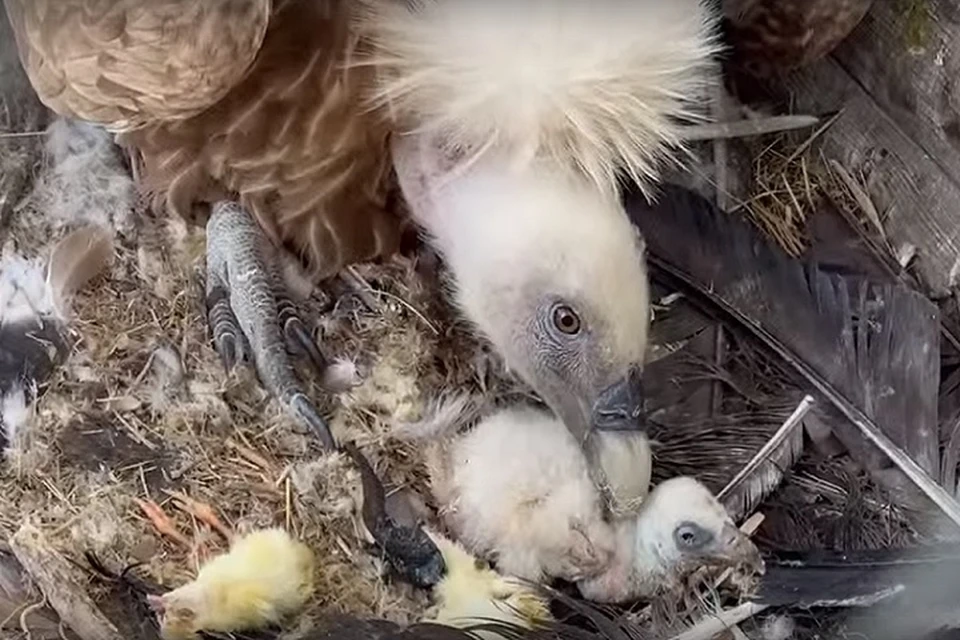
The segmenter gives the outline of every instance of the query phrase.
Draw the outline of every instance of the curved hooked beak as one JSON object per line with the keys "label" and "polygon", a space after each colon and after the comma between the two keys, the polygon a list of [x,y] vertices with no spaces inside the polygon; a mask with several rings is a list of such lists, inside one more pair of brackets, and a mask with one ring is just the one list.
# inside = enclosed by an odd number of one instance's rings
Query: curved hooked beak
{"label": "curved hooked beak", "polygon": [[646,427],[644,412],[644,399],[641,368],[635,366],[630,369],[626,376],[601,391],[594,402],[591,413],[591,428],[602,431],[637,431],[642,430]]}

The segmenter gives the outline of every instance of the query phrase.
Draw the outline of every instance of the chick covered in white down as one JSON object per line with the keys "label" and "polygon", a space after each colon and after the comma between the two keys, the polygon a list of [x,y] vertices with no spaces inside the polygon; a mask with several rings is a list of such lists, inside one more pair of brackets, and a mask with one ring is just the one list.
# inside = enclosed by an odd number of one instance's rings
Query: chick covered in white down
{"label": "chick covered in white down", "polygon": [[693,478],[684,476],[669,479],[656,486],[643,503],[636,517],[622,519],[616,523],[617,551],[604,575],[582,581],[578,585],[581,594],[589,600],[608,603],[625,603],[653,595],[659,590],[676,586],[689,571],[704,565],[736,566],[742,565],[759,571],[763,571],[763,563],[758,550],[748,536],[739,530],[722,505],[705,486]]}
{"label": "chick covered in white down", "polygon": [[[419,437],[439,436],[429,445],[427,456],[433,494],[439,505],[444,522],[458,541],[474,554],[494,559],[500,572],[538,582],[556,578],[574,581],[602,572],[614,551],[613,529],[603,519],[600,497],[591,480],[585,456],[561,421],[547,413],[529,407],[503,408],[486,417],[464,434],[443,433],[443,427],[421,430]],[[449,404],[437,413],[450,429],[458,412]]]}

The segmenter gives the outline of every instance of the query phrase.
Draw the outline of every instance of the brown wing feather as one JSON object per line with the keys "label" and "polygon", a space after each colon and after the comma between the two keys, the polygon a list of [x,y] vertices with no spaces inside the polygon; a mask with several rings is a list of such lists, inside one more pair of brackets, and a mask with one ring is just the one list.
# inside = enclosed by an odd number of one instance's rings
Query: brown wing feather
{"label": "brown wing feather", "polygon": [[387,148],[390,125],[384,113],[362,108],[362,96],[372,80],[370,68],[347,65],[349,57],[363,54],[363,45],[351,28],[350,0],[289,0],[275,10],[260,51],[248,74],[224,98],[201,114],[176,122],[156,122],[121,136],[121,142],[138,148],[143,158],[145,184],[169,209],[189,218],[205,215],[205,204],[224,197],[238,197],[274,239],[301,254],[317,278],[330,276],[347,264],[388,255],[397,249],[402,228],[400,219],[386,202],[392,188],[391,164]]}
{"label": "brown wing feather", "polygon": [[198,113],[223,98],[247,73],[263,42],[271,11],[271,0],[4,0],[24,66],[42,101],[56,112],[122,129],[159,119],[182,119]]}
{"label": "brown wing feather", "polygon": [[727,20],[727,35],[733,48],[735,62],[761,76],[777,71],[787,71],[812,63],[832,51],[859,23],[872,5],[873,0],[724,0],[724,13]]}

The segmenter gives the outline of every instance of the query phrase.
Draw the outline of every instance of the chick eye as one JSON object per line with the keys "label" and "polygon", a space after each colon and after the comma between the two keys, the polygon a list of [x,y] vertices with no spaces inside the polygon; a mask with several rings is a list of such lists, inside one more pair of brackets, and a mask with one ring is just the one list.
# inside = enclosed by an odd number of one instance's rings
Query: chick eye
{"label": "chick eye", "polygon": [[711,537],[710,533],[694,523],[687,522],[679,525],[674,532],[674,537],[677,545],[682,549],[696,549],[702,547],[710,542]]}
{"label": "chick eye", "polygon": [[555,327],[561,332],[567,335],[575,335],[579,333],[581,329],[581,321],[579,315],[570,307],[566,305],[557,305],[553,311],[553,322]]}

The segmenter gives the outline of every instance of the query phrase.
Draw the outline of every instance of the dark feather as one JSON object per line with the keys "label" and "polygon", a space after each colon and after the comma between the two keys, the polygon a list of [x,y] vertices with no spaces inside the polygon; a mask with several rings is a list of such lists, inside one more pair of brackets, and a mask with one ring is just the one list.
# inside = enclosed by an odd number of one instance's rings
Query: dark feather
{"label": "dark feather", "polygon": [[728,484],[717,494],[717,498],[723,503],[731,516],[738,519],[750,512],[781,482],[784,476],[784,470],[792,466],[799,458],[803,450],[803,432],[801,428],[803,418],[809,410],[813,402],[812,397],[806,396],[796,409],[770,439]]}
{"label": "dark feather", "polygon": [[395,522],[387,512],[384,487],[367,459],[353,443],[342,445],[342,450],[349,455],[358,468],[361,478],[363,497],[361,512],[364,525],[374,539],[379,549],[397,572],[404,580],[417,587],[426,588],[437,584],[445,572],[444,561],[438,548],[419,525],[409,526]]}
{"label": "dark feather", "polygon": [[890,465],[882,456],[865,443],[877,444],[925,494],[960,523],[960,505],[931,479],[939,465],[937,446],[938,309],[922,295],[895,284],[874,284],[863,278],[838,276],[792,259],[762,239],[754,228],[721,210],[688,189],[667,185],[653,206],[639,193],[628,193],[624,202],[630,216],[645,237],[654,274],[673,281],[713,311],[732,321],[736,328],[755,337],[843,413],[854,426],[838,424],[837,435],[858,459],[874,469]]}
{"label": "dark feather", "polygon": [[[796,407],[803,394],[762,354],[740,342],[730,347],[722,363],[714,364],[696,353],[704,336],[699,336],[677,351],[646,366],[644,381],[650,414],[647,419],[654,457],[654,482],[678,475],[693,475],[716,494],[724,489],[764,448]],[[803,451],[802,430],[798,429],[778,447],[774,448],[749,476],[740,480],[737,487],[729,489],[724,501],[732,517],[738,520],[748,515],[776,488]],[[710,385],[717,382],[722,386],[722,401],[715,411],[710,411],[709,399]]]}
{"label": "dark feather", "polygon": [[834,552],[778,553],[765,558],[767,569],[757,599],[764,604],[809,608],[814,607],[854,607],[862,609],[849,614],[843,624],[848,637],[867,637],[873,640],[893,640],[903,638],[921,638],[926,634],[950,625],[957,627],[956,595],[960,589],[960,546],[945,545],[907,549],[889,549],[854,552]]}
{"label": "dark feather", "polygon": [[[41,323],[37,318],[9,323],[0,323],[0,399],[19,388],[27,395],[27,403],[34,401],[33,393],[35,389],[45,384],[67,353],[69,345],[61,333],[62,326],[49,318]],[[6,428],[0,415],[0,449],[5,448],[11,444],[6,441]]]}

